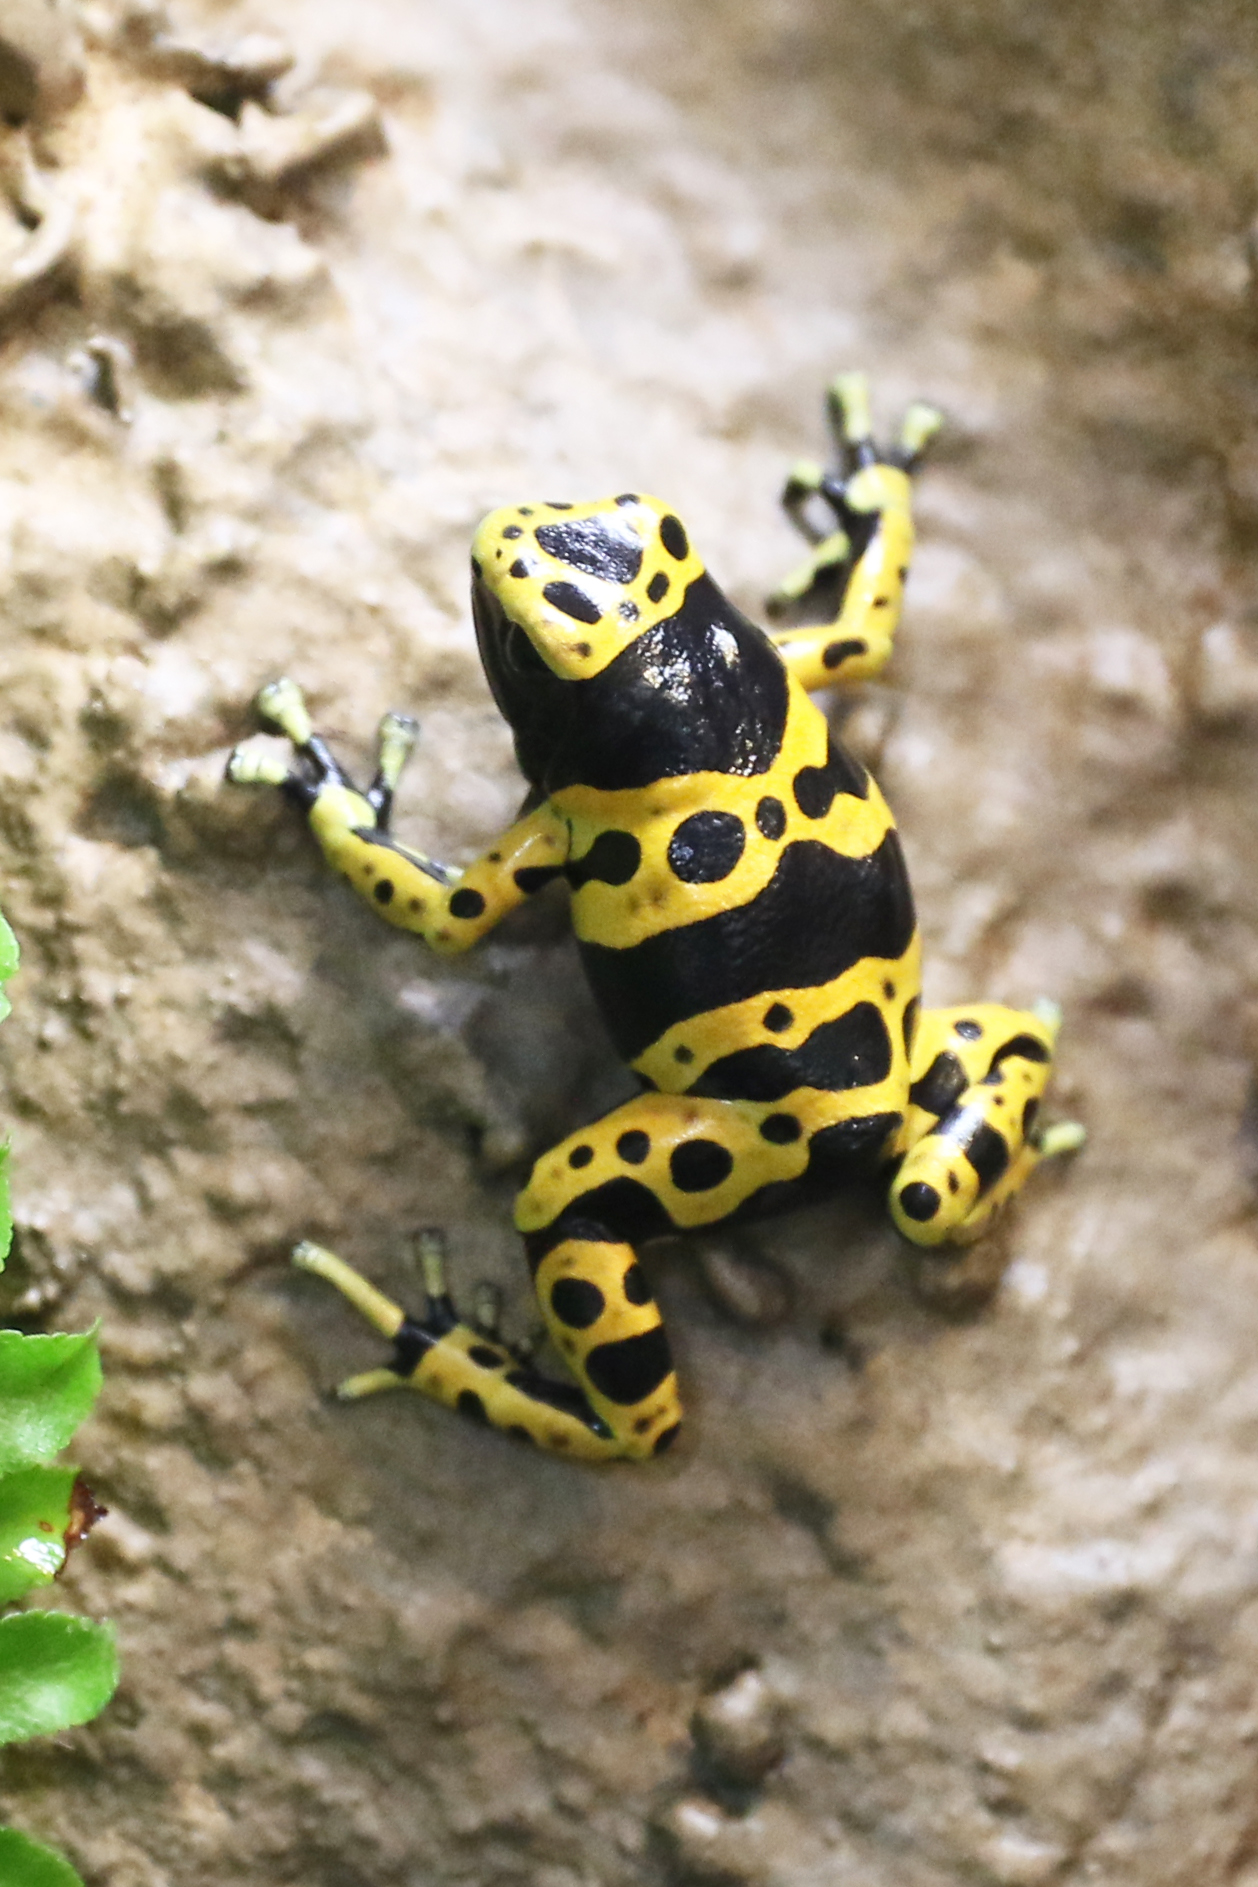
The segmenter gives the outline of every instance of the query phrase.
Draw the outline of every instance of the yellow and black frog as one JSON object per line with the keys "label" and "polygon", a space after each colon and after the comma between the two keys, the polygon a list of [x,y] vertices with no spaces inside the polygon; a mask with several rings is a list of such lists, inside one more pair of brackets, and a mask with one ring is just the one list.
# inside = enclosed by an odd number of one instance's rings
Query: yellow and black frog
{"label": "yellow and black frog", "polygon": [[[537,1160],[515,1211],[548,1333],[575,1380],[554,1380],[501,1339],[491,1306],[464,1320],[447,1295],[437,1237],[422,1240],[428,1305],[411,1318],[331,1252],[303,1243],[294,1261],[335,1283],[395,1345],[392,1363],[341,1385],[349,1398],[402,1384],[547,1449],[590,1461],[658,1455],[676,1438],[682,1414],[668,1340],[637,1248],[678,1229],[744,1221],[823,1198],[857,1175],[887,1172],[893,1221],[917,1245],[970,1241],[1045,1156],[1080,1144],[1078,1127],[1035,1128],[1060,1016],[1049,1002],[1022,1012],[987,1003],[921,1010],[919,932],[895,823],[876,784],[837,740],[808,691],[878,674],[890,653],[913,543],[910,478],[940,416],[914,405],[894,451],[875,450],[863,378],[845,374],[830,389],[841,458],[835,470],[796,466],[783,498],[815,547],[773,600],[788,605],[829,583],[840,604],[827,623],[768,634],[744,617],[714,584],[678,516],[662,501],[634,492],[586,504],[526,503],[493,512],[472,547],[473,611],[484,668],[530,788],[522,817],[465,871],[440,864],[389,836],[390,799],[418,727],[401,714],[383,720],[377,778],[360,793],[313,730],[298,687],[284,679],[263,690],[259,710],[297,749],[292,769],[246,748],[231,757],[232,780],[281,786],[303,809],[328,860],[386,920],[449,954],[467,949],[524,899],[563,876],[585,970],[616,1049],[642,1082],[641,1094],[567,1138]],[[809,529],[812,502],[828,505],[834,529]]]}

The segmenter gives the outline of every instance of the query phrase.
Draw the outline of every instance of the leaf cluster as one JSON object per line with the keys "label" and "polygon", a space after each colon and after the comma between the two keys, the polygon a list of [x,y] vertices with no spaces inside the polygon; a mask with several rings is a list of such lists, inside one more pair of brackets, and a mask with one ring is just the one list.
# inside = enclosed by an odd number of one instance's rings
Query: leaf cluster
{"label": "leaf cluster", "polygon": [[[34,1335],[0,1329],[0,1607],[9,1608],[51,1584],[99,1512],[74,1467],[53,1463],[93,1404],[102,1379],[95,1333]],[[110,1626],[50,1609],[6,1610],[0,1616],[0,1745],[61,1731],[97,1716],[117,1684],[117,1660]],[[7,1887],[83,1887],[76,1873],[60,1856],[15,1830],[0,1827],[0,1881]],[[7,924],[0,917],[0,1020],[10,1012],[3,986],[18,965],[17,945]],[[0,1269],[12,1243],[6,1148],[0,1149]]]}

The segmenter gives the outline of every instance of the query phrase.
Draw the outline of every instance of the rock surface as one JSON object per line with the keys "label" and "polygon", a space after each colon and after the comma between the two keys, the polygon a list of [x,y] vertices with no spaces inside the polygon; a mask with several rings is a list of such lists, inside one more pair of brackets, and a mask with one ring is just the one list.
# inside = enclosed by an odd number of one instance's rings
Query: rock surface
{"label": "rock surface", "polygon": [[[112,1515],[74,1563],[65,1598],[118,1620],[126,1679],[99,1724],[7,1758],[3,1815],[65,1844],[92,1887],[595,1887],[719,1880],[783,1887],[1258,1887],[1258,1240],[1255,539],[1258,535],[1252,178],[1258,155],[1258,24],[1235,6],[821,3],[386,0],[188,1],[178,11],[100,0],[80,10],[86,89],[1,130],[1,891],[25,954],[1,1048],[21,1232],[3,1301],[29,1327],[101,1325],[109,1384],[79,1454]],[[693,1412],[685,1445],[656,1469],[594,1475],[529,1455],[407,1397],[334,1410],[323,1388],[379,1351],[338,1300],[283,1262],[298,1236],[319,1237],[405,1296],[405,1232],[444,1223],[459,1283],[494,1277],[531,1321],[508,1207],[528,1157],[623,1089],[574,974],[561,903],[541,902],[463,964],[429,961],[332,882],[286,808],[220,782],[260,682],[291,672],[357,763],[384,707],[416,707],[425,735],[401,799],[402,833],[462,861],[514,812],[520,784],[478,668],[463,594],[470,531],[492,504],[641,485],[672,497],[718,575],[752,611],[797,551],[771,500],[788,462],[819,449],[823,383],[850,364],[868,368],[884,420],[920,392],[946,407],[950,427],[921,489],[921,545],[894,671],[854,715],[901,821],[928,939],[928,1000],[1059,998],[1067,1013],[1055,1108],[1087,1119],[1092,1142],[1071,1168],[1042,1173],[965,1290],[919,1280],[874,1202],[856,1198],[756,1234],[771,1293],[736,1256],[698,1268],[680,1245],[654,1260]]]}

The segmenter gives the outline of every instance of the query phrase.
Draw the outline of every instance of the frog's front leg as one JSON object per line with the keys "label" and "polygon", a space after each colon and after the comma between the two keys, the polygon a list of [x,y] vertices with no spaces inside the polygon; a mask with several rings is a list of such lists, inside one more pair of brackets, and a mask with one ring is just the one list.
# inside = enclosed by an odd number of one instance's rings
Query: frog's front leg
{"label": "frog's front leg", "polygon": [[297,752],[294,767],[243,746],[235,750],[228,762],[228,778],[236,783],[276,785],[301,805],[327,860],[388,923],[417,934],[438,951],[451,954],[467,948],[524,899],[561,873],[570,842],[567,823],[545,802],[519,821],[466,870],[446,865],[399,843],[388,832],[394,789],[418,735],[418,724],[407,716],[390,713],[380,724],[378,773],[364,793],[358,790],[312,727],[300,689],[286,678],[263,688],[257,702],[261,716],[288,736]]}
{"label": "frog's front leg", "polygon": [[922,1013],[911,1052],[910,1105],[900,1141],[908,1150],[892,1184],[889,1206],[898,1229],[917,1245],[967,1244],[981,1233],[997,1209],[1020,1189],[1041,1159],[1079,1148],[1085,1139],[1084,1128],[1072,1121],[1041,1130],[1036,1125],[1041,1099],[1050,1079],[1060,1013],[1055,1004],[1043,1000],[1026,1012],[994,1004],[975,1004]]}
{"label": "frog's front leg", "polygon": [[825,623],[777,632],[772,638],[788,667],[806,689],[871,679],[880,672],[891,652],[914,542],[911,479],[929,442],[942,422],[936,409],[916,402],[905,416],[898,446],[882,456],[873,442],[867,383],[862,374],[839,375],[829,390],[828,403],[839,447],[839,465],[833,472],[811,463],[801,463],[792,470],[782,497],[788,513],[805,534],[817,539],[805,513],[809,499],[820,498],[834,513],[836,528],[816,541],[810,556],[785,579],[768,601],[775,614],[803,602],[820,583],[839,581],[842,595],[837,612]]}

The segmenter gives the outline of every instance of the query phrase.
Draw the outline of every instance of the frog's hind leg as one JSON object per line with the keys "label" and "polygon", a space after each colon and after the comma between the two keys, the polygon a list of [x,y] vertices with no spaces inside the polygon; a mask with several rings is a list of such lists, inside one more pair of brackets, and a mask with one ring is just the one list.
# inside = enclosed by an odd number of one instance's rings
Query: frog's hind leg
{"label": "frog's hind leg", "polygon": [[516,1205],[516,1225],[524,1235],[537,1296],[550,1336],[622,1455],[639,1458],[660,1452],[674,1441],[682,1417],[666,1332],[634,1247],[655,1236],[725,1220],[763,1190],[799,1179],[809,1164],[808,1140],[799,1120],[776,1106],[653,1092],[639,1096],[566,1139],[539,1159]]}
{"label": "frog's hind leg", "polygon": [[335,1256],[312,1246],[299,1247],[294,1260],[339,1287],[395,1346],[393,1364],[349,1380],[340,1393],[354,1398],[399,1383],[549,1451],[592,1462],[646,1458],[663,1452],[676,1439],[682,1414],[669,1344],[658,1305],[637,1259],[636,1244],[669,1231],[724,1220],[760,1188],[799,1178],[808,1163],[808,1146],[798,1121],[775,1106],[646,1093],[568,1138],[539,1159],[515,1209],[548,1334],[576,1381],[549,1378],[497,1336],[495,1309],[482,1305],[471,1323],[459,1317],[445,1289],[439,1251],[430,1237],[423,1249],[429,1308],[422,1319],[411,1319]]}
{"label": "frog's hind leg", "polygon": [[[913,546],[911,478],[942,420],[936,409],[919,402],[908,408],[897,445],[881,454],[873,440],[867,381],[862,374],[838,375],[828,391],[828,404],[838,446],[837,466],[830,470],[803,460],[792,469],[783,492],[783,504],[795,523],[814,543],[809,557],[788,575],[768,599],[771,612],[782,613],[808,601],[821,586],[837,584],[841,592],[837,612],[826,622],[778,632],[772,639],[792,672],[806,689],[869,679],[879,674],[891,652]],[[816,497],[834,513],[835,529],[818,532],[806,509]]]}
{"label": "frog's hind leg", "polygon": [[989,1003],[923,1012],[912,1049],[910,1103],[902,1138],[907,1151],[889,1193],[892,1217],[903,1234],[917,1244],[968,1243],[982,1231],[996,1210],[1022,1186],[1041,1159],[1082,1146],[1085,1130],[1073,1122],[1038,1131],[1035,1121],[1049,1080],[1061,1012],[1047,1000],[1024,1012]]}

